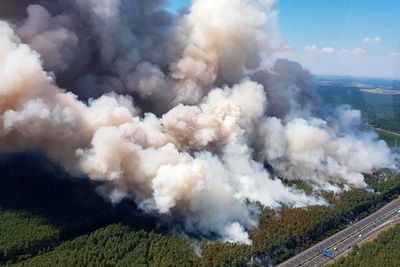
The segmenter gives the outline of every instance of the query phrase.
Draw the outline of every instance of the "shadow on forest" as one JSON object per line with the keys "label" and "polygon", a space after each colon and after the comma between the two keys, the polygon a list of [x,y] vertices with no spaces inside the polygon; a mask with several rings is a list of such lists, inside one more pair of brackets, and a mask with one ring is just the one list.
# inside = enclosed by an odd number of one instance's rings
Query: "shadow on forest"
{"label": "shadow on forest", "polygon": [[42,153],[34,151],[16,153],[0,154],[0,209],[24,211],[34,215],[38,215],[61,228],[62,239],[66,239],[90,232],[98,228],[112,223],[123,222],[133,229],[154,230],[157,224],[157,219],[138,210],[134,202],[129,200],[125,200],[115,205],[107,201],[95,191],[99,183],[95,183],[84,177],[73,177],[62,169],[59,165],[51,161]]}

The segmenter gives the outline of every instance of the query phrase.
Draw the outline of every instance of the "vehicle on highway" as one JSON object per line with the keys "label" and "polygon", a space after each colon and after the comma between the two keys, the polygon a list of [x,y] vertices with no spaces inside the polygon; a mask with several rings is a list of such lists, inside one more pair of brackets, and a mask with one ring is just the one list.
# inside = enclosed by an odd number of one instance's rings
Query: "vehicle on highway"
{"label": "vehicle on highway", "polygon": [[334,255],[333,251],[326,249],[320,249],[320,253],[325,256],[331,258],[335,257],[334,256]]}
{"label": "vehicle on highway", "polygon": [[361,233],[358,237],[360,238],[364,236],[362,235]]}

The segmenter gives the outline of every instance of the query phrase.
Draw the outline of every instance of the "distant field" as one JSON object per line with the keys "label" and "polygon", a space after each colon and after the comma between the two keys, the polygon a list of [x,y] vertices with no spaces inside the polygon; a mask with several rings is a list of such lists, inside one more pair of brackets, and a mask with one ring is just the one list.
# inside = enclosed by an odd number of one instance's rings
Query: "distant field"
{"label": "distant field", "polygon": [[[333,107],[346,104],[352,106],[352,107],[361,111],[364,121],[369,124],[374,125],[374,127],[400,133],[400,95],[373,94],[364,92],[354,86],[342,85],[334,83],[332,84],[316,84],[314,91],[321,97],[324,102]],[[394,146],[398,137],[396,134],[382,131],[378,131],[378,133],[390,146]]]}
{"label": "distant field", "polygon": [[400,134],[394,133],[389,131],[385,131],[380,129],[374,129],[379,135],[381,139],[385,141],[390,147],[399,147],[400,145]]}

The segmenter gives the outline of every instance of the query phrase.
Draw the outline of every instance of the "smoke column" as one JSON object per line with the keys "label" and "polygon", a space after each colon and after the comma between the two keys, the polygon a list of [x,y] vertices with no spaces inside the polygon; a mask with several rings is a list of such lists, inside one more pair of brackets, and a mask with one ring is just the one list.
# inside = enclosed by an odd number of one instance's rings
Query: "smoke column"
{"label": "smoke column", "polygon": [[103,192],[115,202],[127,196],[132,199],[145,211],[180,220],[185,231],[206,236],[215,236],[224,241],[251,244],[247,230],[257,227],[258,208],[248,203],[258,202],[268,207],[277,208],[283,203],[297,207],[325,203],[323,199],[286,186],[281,179],[309,181],[317,187],[338,188],[337,183],[360,188],[366,187],[363,175],[377,169],[393,167],[394,161],[389,148],[374,133],[362,131],[361,113],[346,106],[327,111],[309,90],[311,75],[297,63],[282,59],[274,60],[284,46],[270,27],[274,24],[274,0],[195,0],[189,10],[178,15],[168,13],[162,0],[130,0],[14,1],[4,0],[0,6],[0,151],[15,151],[32,148],[41,149],[71,172],[84,174],[92,180],[107,182]]}

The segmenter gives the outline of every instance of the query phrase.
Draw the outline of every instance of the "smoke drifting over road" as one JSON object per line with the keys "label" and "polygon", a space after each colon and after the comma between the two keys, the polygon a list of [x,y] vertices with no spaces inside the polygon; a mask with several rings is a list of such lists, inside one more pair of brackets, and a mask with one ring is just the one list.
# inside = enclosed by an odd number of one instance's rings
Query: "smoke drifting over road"
{"label": "smoke drifting over road", "polygon": [[309,90],[310,74],[297,63],[275,58],[283,47],[274,30],[274,0],[195,0],[189,10],[179,15],[168,14],[163,0],[137,0],[7,1],[0,3],[0,105],[0,150],[5,151],[40,148],[72,172],[82,173],[94,180],[108,182],[104,191],[114,202],[129,196],[144,210],[184,221],[186,232],[205,235],[217,235],[221,240],[251,244],[246,230],[257,226],[258,209],[247,202],[258,202],[269,207],[278,207],[283,203],[296,206],[325,203],[322,199],[285,186],[280,179],[308,180],[318,186],[327,186],[342,183],[362,188],[366,186],[362,173],[369,173],[376,169],[393,166],[393,159],[388,146],[373,133],[361,131],[361,113],[345,106],[334,111],[326,110]]}

